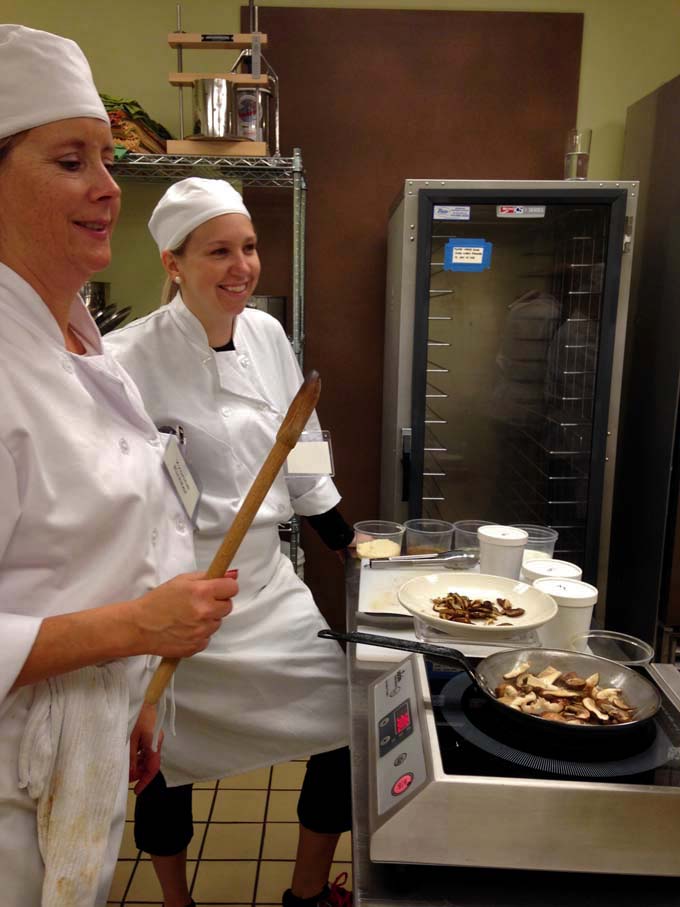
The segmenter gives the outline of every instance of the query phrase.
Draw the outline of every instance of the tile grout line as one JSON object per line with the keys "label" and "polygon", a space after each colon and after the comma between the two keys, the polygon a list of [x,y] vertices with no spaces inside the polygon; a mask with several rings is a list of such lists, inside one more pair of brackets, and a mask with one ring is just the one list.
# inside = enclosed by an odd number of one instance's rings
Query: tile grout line
{"label": "tile grout line", "polygon": [[262,829],[260,839],[260,845],[258,853],[254,883],[251,903],[251,907],[256,907],[258,886],[259,886],[260,871],[267,825],[267,817],[271,791],[271,787],[273,780],[274,766],[270,766],[265,802],[264,815],[263,814]]}
{"label": "tile grout line", "polygon": [[203,835],[198,850],[189,890],[193,900],[194,888],[199,870],[203,851],[211,822],[211,818],[215,809],[217,795],[220,788],[220,783],[219,779],[215,781],[215,785],[212,790],[213,794],[209,811],[204,827]]}
{"label": "tile grout line", "polygon": [[121,898],[120,903],[120,907],[125,907],[127,895],[132,885],[133,879],[141,860],[141,850],[139,850],[135,859],[134,864]]}
{"label": "tile grout line", "polygon": [[[281,792],[299,793],[300,786],[283,780],[274,788],[276,766],[269,766],[265,787],[222,788],[223,779],[218,779],[212,787],[203,787],[194,789],[211,794],[207,816],[199,822],[204,826],[196,856],[191,862],[195,862],[190,884],[190,891],[193,897],[196,888],[198,874],[202,864],[241,862],[241,858],[223,856],[212,858],[206,857],[207,847],[207,837],[211,828],[245,825],[259,826],[259,841],[257,855],[253,861],[255,865],[255,873],[251,898],[245,897],[242,903],[240,898],[235,901],[219,900],[208,902],[215,905],[244,903],[251,907],[276,907],[281,904],[279,900],[258,903],[258,889],[263,877],[263,869],[267,864],[290,863],[290,857],[273,857],[269,860],[264,857],[268,824],[276,825],[295,825],[295,819],[284,818],[268,821],[269,809],[273,807],[274,794]],[[218,820],[214,818],[217,811],[217,795],[222,790],[227,795],[235,791],[248,790],[265,792],[264,814],[260,822],[253,822],[246,820]],[[150,895],[142,896],[142,900],[138,900],[141,890],[134,901],[130,899],[130,893],[138,876],[138,870],[144,854],[138,850],[135,857],[128,861],[133,863],[132,870],[126,882],[121,901],[110,901],[110,907],[126,907],[135,904],[158,905],[158,900]],[[304,762],[307,760],[293,760],[293,762]]]}

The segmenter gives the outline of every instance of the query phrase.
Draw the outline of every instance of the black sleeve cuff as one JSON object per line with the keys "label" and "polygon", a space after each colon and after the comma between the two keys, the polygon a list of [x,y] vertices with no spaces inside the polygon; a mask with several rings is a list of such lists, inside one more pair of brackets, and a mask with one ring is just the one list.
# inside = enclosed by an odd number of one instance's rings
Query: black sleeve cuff
{"label": "black sleeve cuff", "polygon": [[309,523],[319,536],[326,546],[333,550],[340,550],[347,547],[354,537],[354,531],[345,521],[336,507],[322,514],[306,517]]}

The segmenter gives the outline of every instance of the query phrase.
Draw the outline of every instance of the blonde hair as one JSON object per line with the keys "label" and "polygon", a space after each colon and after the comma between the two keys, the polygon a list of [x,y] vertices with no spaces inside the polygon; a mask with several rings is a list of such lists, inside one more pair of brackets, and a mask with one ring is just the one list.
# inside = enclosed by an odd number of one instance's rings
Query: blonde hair
{"label": "blonde hair", "polygon": [[[179,291],[179,286],[172,280],[167,272],[162,289],[160,302],[161,306],[169,304]],[[170,251],[176,256],[181,257],[185,251],[191,234],[189,234],[182,242],[178,248]]]}

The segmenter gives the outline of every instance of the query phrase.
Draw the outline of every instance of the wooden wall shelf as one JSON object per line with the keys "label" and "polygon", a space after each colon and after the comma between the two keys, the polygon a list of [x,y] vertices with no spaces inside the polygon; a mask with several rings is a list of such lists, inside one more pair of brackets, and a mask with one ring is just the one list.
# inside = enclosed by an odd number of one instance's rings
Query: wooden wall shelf
{"label": "wooden wall shelf", "polygon": [[269,153],[266,143],[262,142],[197,139],[187,138],[183,140],[168,140],[166,144],[167,155],[193,155],[201,157],[267,157]]}
{"label": "wooden wall shelf", "polygon": [[[232,40],[223,41],[215,40],[202,40],[202,33],[189,33],[176,32],[168,34],[168,44],[173,48],[185,50],[186,49],[241,50],[251,48],[253,40],[253,35],[248,33],[236,33],[231,36]],[[267,47],[267,34],[260,34],[260,47]]]}
{"label": "wooden wall shelf", "polygon": [[215,78],[224,79],[234,84],[258,88],[267,88],[269,85],[269,78],[266,74],[255,78],[252,74],[244,73],[187,72],[171,72],[168,77],[170,84],[174,86],[184,87],[192,85],[195,80],[202,79],[213,79]]}

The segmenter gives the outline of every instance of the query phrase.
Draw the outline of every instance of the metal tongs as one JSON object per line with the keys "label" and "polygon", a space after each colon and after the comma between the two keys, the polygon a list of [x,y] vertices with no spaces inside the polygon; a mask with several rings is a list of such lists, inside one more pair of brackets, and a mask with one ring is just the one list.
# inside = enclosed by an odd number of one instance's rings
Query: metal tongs
{"label": "metal tongs", "polygon": [[372,569],[391,569],[405,567],[415,567],[419,566],[452,569],[469,569],[478,563],[478,556],[461,550],[452,550],[444,552],[420,554],[416,555],[403,555],[369,559],[368,567]]}

